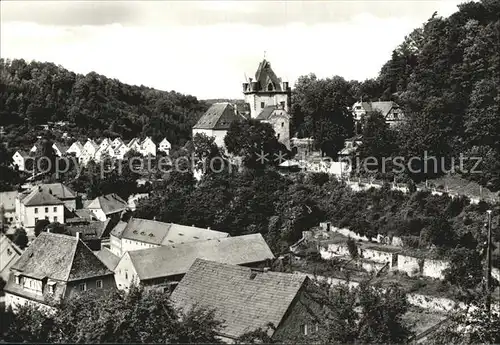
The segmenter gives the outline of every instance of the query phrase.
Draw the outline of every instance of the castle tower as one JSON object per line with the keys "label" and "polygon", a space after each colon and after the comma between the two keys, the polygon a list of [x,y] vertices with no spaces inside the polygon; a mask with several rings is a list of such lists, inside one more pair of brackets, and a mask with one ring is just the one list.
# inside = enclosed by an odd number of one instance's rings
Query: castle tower
{"label": "castle tower", "polygon": [[280,78],[278,78],[272,69],[270,62],[264,59],[260,64],[255,74],[255,79],[251,78],[244,83],[243,84],[243,90],[245,102],[249,105],[251,118],[257,118],[260,113],[267,107],[272,106],[278,107],[284,110],[288,113],[289,111],[291,100],[291,89],[288,84],[288,82],[282,82]]}
{"label": "castle tower", "polygon": [[271,124],[276,134],[278,141],[285,145],[290,150],[290,119],[289,112],[291,105],[291,89],[287,82],[283,82],[276,75],[272,69],[270,63],[265,59],[260,63],[255,75],[255,79],[251,78],[243,84],[243,90],[245,101],[248,105],[250,110],[250,118]]}

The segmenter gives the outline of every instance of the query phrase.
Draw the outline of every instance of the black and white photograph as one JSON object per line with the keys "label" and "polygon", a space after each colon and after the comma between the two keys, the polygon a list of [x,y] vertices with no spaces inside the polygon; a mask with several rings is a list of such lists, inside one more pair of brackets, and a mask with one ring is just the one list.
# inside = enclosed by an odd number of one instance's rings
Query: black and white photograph
{"label": "black and white photograph", "polygon": [[0,343],[69,344],[412,344],[500,344],[500,0],[1,0],[0,5]]}

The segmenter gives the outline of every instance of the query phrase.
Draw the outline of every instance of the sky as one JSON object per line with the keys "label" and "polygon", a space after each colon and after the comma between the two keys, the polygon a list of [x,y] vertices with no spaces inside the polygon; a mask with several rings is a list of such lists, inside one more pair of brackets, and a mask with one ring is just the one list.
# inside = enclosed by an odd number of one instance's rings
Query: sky
{"label": "sky", "polygon": [[0,5],[0,57],[53,62],[77,73],[87,73],[93,71],[129,84],[144,85],[162,90],[191,94],[201,99],[216,98],[242,98],[241,85],[247,77],[254,77],[258,64],[265,56],[278,76],[292,84],[302,75],[313,73],[321,78],[339,75],[347,79],[363,80],[377,76],[381,67],[390,57],[391,53],[413,29],[420,26],[436,11],[444,18],[457,10],[457,5],[466,0],[406,0],[291,1],[117,1],[41,1],[1,0]]}

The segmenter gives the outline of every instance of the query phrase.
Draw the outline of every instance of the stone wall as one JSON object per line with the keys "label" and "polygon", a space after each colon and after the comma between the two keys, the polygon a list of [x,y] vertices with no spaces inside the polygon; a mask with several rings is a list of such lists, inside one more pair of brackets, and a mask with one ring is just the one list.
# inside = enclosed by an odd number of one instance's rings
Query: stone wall
{"label": "stone wall", "polygon": [[445,270],[449,267],[449,263],[448,262],[443,260],[439,260],[425,259],[424,261],[422,275],[426,277],[436,278],[439,279],[444,279],[444,270]]}
{"label": "stone wall", "polygon": [[420,274],[421,271],[420,266],[420,259],[406,255],[398,254],[398,260],[397,258],[398,264],[398,270],[406,273],[410,276],[414,276]]}

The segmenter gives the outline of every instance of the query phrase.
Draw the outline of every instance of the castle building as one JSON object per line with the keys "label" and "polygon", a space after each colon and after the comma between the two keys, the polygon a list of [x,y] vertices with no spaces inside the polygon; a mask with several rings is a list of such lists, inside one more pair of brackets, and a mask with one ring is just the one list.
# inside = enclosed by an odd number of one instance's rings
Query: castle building
{"label": "castle building", "polygon": [[260,64],[255,74],[255,80],[251,78],[243,84],[243,88],[244,98],[250,109],[250,117],[272,125],[276,133],[278,140],[290,149],[290,131],[289,127],[290,119],[289,112],[291,105],[291,89],[288,82],[283,82],[276,75],[272,69],[270,62],[264,59]]}

